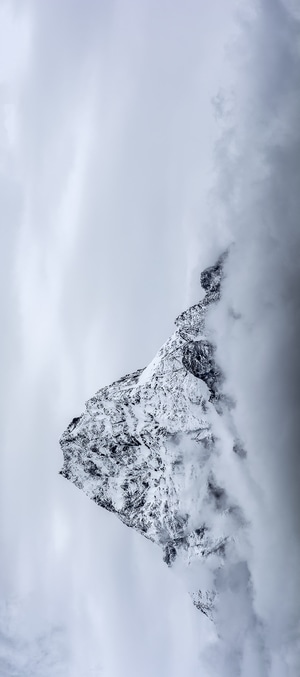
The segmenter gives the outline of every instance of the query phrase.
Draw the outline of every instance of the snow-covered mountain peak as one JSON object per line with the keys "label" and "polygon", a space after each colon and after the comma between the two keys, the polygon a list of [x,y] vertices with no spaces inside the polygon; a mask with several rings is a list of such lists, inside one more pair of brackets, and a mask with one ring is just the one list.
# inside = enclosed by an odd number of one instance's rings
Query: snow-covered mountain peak
{"label": "snow-covered mountain peak", "polygon": [[[223,377],[214,359],[215,349],[205,334],[205,320],[207,309],[220,298],[224,255],[215,264],[201,273],[201,284],[205,292],[204,298],[179,316],[175,322],[176,330],[158,352],[149,366],[126,376],[98,391],[86,404],[86,410],[82,415],[73,419],[59,441],[65,458],[61,474],[81,489],[100,506],[116,514],[122,521],[162,547],[164,559],[169,566],[179,558],[186,568],[204,562],[212,573],[222,566],[229,544],[235,512],[223,488],[216,482],[212,461],[217,454],[213,421],[221,412],[223,395],[219,392]],[[209,613],[213,604],[214,591],[209,585],[191,591],[195,603],[204,613]]]}

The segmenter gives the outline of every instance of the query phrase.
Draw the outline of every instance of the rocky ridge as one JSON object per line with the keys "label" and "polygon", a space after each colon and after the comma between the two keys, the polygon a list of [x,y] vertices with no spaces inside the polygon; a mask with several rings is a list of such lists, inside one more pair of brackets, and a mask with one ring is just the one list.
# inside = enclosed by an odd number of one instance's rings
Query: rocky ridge
{"label": "rocky ridge", "polygon": [[[225,561],[228,548],[232,547],[232,523],[236,518],[236,506],[231,505],[225,490],[217,482],[212,461],[217,453],[213,421],[229,405],[221,391],[223,376],[216,362],[214,345],[208,340],[205,328],[205,320],[208,308],[220,299],[224,259],[224,254],[215,264],[201,273],[201,284],[206,294],[202,300],[181,314],[175,321],[176,330],[159,351],[149,366],[126,376],[98,391],[86,404],[86,412],[72,420],[60,440],[64,458],[61,474],[82,490],[101,507],[114,513],[127,525],[162,547],[165,562],[171,567],[178,559],[192,569],[195,562],[204,562],[211,573],[211,582]],[[209,616],[213,613],[215,590],[210,583],[191,587],[190,592],[196,606]],[[234,441],[233,452],[239,452],[238,442]],[[225,526],[230,520],[230,530]]]}

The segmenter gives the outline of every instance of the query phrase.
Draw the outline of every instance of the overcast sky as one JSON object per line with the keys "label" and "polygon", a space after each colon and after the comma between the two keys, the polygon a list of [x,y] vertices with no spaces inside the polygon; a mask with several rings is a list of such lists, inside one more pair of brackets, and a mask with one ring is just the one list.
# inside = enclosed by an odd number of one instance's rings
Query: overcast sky
{"label": "overcast sky", "polygon": [[[299,14],[294,0],[264,0],[238,3],[243,16],[238,18],[234,0],[151,1],[147,0],[0,0],[0,61],[1,349],[1,444],[0,545],[1,549],[0,670],[4,677],[154,677],[192,677],[199,674],[199,637],[210,639],[210,626],[192,606],[180,582],[163,564],[160,551],[91,503],[58,475],[62,462],[58,439],[69,421],[83,410],[85,400],[103,385],[147,363],[173,329],[174,317],[198,297],[199,271],[232,243],[222,309],[211,321],[219,344],[219,358],[226,372],[228,387],[238,399],[236,422],[252,454],[247,477],[259,490],[247,494],[244,506],[253,527],[253,575],[258,613],[266,625],[266,651],[280,644],[280,657],[260,670],[262,677],[294,677],[297,673],[298,573],[299,551],[297,436],[298,374],[296,330],[299,326],[298,285],[299,235]],[[273,571],[272,583],[265,589],[264,563]],[[273,524],[271,547],[260,547]],[[278,623],[271,625],[278,602],[283,610]],[[243,322],[233,323],[228,308],[243,316]],[[291,561],[288,595],[284,594],[289,557]],[[266,492],[262,503],[252,503],[260,491]]]}
{"label": "overcast sky", "polygon": [[[2,366],[1,519],[2,675],[85,677],[98,674],[100,665],[106,677],[169,675],[173,677],[197,670],[199,625],[203,624],[178,582],[163,564],[159,551],[92,504],[57,475],[62,462],[58,440],[68,421],[83,410],[84,402],[96,389],[129,371],[146,365],[172,330],[174,318],[189,302],[190,261],[194,261],[194,234],[198,230],[211,177],[216,123],[211,101],[225,75],[224,46],[231,30],[232,2],[167,2],[49,0],[32,2],[2,2],[0,7],[1,147],[1,220]],[[200,255],[208,263],[209,254],[204,247]]]}

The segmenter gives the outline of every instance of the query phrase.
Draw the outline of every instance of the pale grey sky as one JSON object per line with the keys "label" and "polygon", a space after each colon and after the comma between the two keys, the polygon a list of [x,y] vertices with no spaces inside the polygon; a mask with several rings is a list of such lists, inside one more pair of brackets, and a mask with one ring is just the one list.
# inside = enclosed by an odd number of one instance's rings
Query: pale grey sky
{"label": "pale grey sky", "polygon": [[210,260],[209,248],[219,248],[203,230],[203,245],[196,260],[194,242],[202,218],[207,188],[211,181],[213,150],[216,128],[211,98],[228,77],[223,47],[231,34],[233,2],[182,2],[46,0],[42,2],[2,2],[0,11],[1,77],[1,223],[2,357],[1,524],[1,593],[2,673],[27,677],[42,676],[87,677],[101,673],[106,677],[179,676],[198,672],[198,636],[206,621],[192,607],[180,583],[166,568],[158,551],[109,515],[98,510],[57,475],[62,462],[58,441],[62,430],[96,389],[129,371],[144,366],[172,331],[174,318],[187,305],[191,292],[189,284],[191,263]]}

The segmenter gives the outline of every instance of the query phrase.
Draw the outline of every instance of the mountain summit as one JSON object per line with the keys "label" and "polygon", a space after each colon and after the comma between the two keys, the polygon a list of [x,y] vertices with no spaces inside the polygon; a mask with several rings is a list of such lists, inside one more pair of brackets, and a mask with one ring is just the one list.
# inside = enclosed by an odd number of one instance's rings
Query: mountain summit
{"label": "mountain summit", "polygon": [[[233,522],[239,527],[239,516],[235,506],[231,505],[225,490],[217,481],[215,471],[218,450],[214,422],[229,405],[221,390],[223,376],[215,360],[215,347],[207,338],[205,323],[208,308],[220,300],[225,254],[216,263],[201,273],[201,285],[205,292],[204,298],[179,316],[175,321],[176,329],[147,367],[130,374],[99,390],[86,404],[86,412],[72,420],[60,440],[64,458],[61,474],[72,482],[101,507],[116,514],[120,520],[160,546],[166,563],[170,566],[179,562],[186,570],[193,571],[196,565],[205,566],[210,575],[202,576],[206,582],[190,586],[190,592],[197,607],[210,616],[213,611],[215,593],[214,584],[216,573],[225,564],[227,549],[232,547]],[[232,452],[239,453],[239,444],[233,440]]]}

